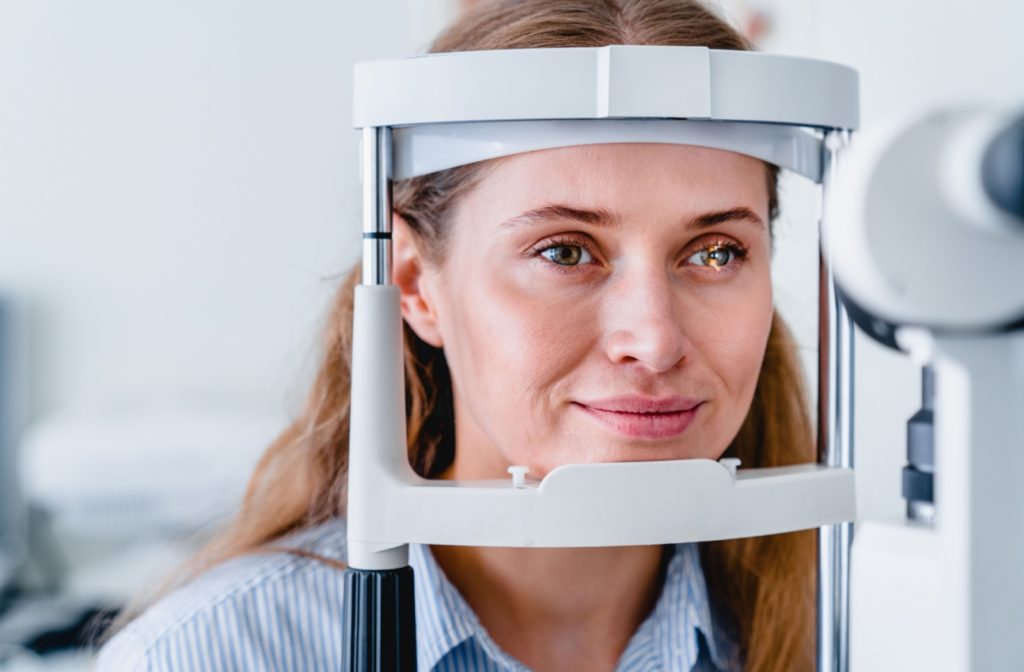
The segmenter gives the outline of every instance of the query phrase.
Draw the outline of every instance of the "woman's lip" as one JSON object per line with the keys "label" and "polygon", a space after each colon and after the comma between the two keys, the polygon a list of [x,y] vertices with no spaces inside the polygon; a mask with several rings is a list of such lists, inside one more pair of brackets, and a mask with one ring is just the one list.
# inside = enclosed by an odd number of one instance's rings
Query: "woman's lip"
{"label": "woman's lip", "polygon": [[580,402],[576,402],[596,410],[612,412],[629,413],[671,413],[691,410],[701,403],[702,400],[677,396],[659,398],[630,395]]}
{"label": "woman's lip", "polygon": [[580,403],[573,404],[604,425],[628,437],[638,439],[662,439],[675,437],[683,433],[693,421],[702,403],[694,404],[686,410],[663,412],[634,412],[614,411],[596,408]]}

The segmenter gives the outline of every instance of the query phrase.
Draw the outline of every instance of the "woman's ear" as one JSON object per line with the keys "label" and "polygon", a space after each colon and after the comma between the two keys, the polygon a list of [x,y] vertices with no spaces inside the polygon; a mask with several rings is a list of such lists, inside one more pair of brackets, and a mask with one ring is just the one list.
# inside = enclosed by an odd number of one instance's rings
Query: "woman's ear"
{"label": "woman's ear", "polygon": [[393,217],[392,225],[393,235],[393,283],[400,289],[402,315],[404,319],[418,336],[428,344],[440,348],[443,344],[439,327],[433,289],[435,277],[425,262],[425,258],[420,248],[420,242],[405,219],[396,213]]}

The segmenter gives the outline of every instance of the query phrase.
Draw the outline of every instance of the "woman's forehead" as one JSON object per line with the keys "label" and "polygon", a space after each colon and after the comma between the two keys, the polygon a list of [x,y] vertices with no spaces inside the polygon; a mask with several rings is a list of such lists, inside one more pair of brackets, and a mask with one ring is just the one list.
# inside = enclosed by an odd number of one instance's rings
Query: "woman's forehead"
{"label": "woman's forehead", "polygon": [[567,147],[523,153],[495,160],[468,198],[467,206],[475,211],[505,211],[530,209],[547,204],[579,205],[624,214],[668,208],[676,212],[713,208],[748,207],[767,219],[768,184],[766,164],[760,160],[730,151],[685,145],[621,143]]}

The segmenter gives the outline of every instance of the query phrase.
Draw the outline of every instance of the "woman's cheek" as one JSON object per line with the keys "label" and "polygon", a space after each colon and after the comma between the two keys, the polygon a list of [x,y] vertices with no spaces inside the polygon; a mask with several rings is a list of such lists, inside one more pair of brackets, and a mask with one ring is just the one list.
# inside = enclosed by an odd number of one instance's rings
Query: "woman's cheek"
{"label": "woman's cheek", "polygon": [[751,285],[747,291],[734,293],[730,296],[719,295],[692,306],[688,312],[702,317],[692,321],[690,327],[691,339],[698,347],[704,359],[713,367],[732,395],[745,396],[756,385],[771,325],[773,310],[769,280],[765,280],[765,285]]}
{"label": "woman's cheek", "polygon": [[528,389],[545,384],[553,377],[566,373],[567,363],[576,360],[579,347],[589,339],[582,337],[594,329],[593,318],[587,316],[594,312],[585,301],[566,297],[561,292],[503,291],[492,294],[486,314],[479,335],[480,357],[499,359],[505,368],[504,375],[514,376],[518,386]]}
{"label": "woman's cheek", "polygon": [[588,311],[593,311],[596,294],[592,275],[584,271],[562,272],[552,267],[552,263],[533,258],[515,261],[500,273],[487,275],[477,286],[482,298],[500,307],[501,315],[495,324],[497,331],[515,330],[524,345],[546,346],[545,339],[554,339],[574,334],[578,337],[580,327],[586,324]]}

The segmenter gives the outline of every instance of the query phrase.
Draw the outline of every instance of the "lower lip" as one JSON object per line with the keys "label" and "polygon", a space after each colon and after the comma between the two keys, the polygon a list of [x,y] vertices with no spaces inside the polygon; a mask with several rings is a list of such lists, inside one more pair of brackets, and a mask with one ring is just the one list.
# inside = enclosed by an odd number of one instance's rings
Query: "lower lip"
{"label": "lower lip", "polygon": [[606,426],[630,438],[643,439],[661,439],[674,437],[683,433],[693,421],[701,404],[685,411],[666,413],[652,413],[648,414],[608,411],[597,409],[581,404],[573,404]]}

